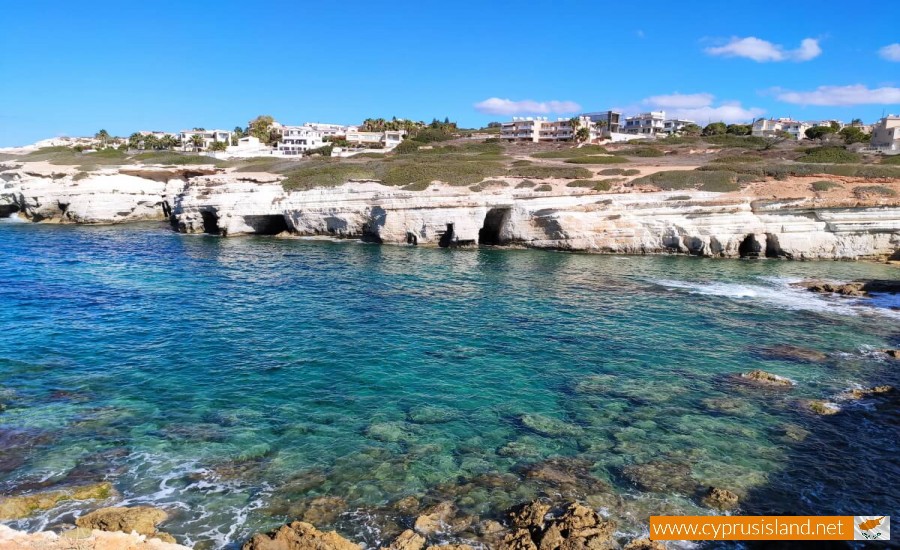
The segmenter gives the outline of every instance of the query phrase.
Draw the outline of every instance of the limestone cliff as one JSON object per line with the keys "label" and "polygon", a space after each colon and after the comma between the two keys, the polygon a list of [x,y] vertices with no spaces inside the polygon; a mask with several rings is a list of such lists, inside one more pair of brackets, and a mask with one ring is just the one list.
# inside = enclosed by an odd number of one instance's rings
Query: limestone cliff
{"label": "limestone cliff", "polygon": [[890,256],[900,250],[900,205],[817,204],[809,198],[762,201],[750,196],[692,191],[612,194],[576,193],[550,196],[523,188],[473,194],[468,189],[444,188],[421,192],[405,191],[371,182],[354,182],[335,188],[285,192],[279,184],[235,180],[225,175],[195,178],[175,200],[173,217],[176,228],[182,232],[226,235],[283,233],[354,238],[383,243],[452,246],[471,244],[509,244],[540,248],[627,254],[673,252],[722,257],[760,256],[806,259],[853,259]]}

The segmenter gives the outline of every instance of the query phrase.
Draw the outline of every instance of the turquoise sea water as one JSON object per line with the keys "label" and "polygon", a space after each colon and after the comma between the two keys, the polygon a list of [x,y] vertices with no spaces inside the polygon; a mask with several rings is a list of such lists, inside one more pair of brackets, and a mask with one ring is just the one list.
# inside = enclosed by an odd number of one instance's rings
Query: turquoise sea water
{"label": "turquoise sea water", "polygon": [[[888,514],[899,509],[896,401],[840,402],[842,413],[824,418],[806,412],[802,399],[830,399],[854,385],[898,384],[897,364],[872,350],[900,346],[900,312],[856,300],[823,297],[788,286],[800,278],[898,278],[897,268],[865,263],[712,260],[682,257],[620,257],[493,249],[449,250],[274,238],[220,238],[174,234],[162,225],[83,227],[4,223],[0,225],[0,390],[0,494],[109,479],[129,504],[152,503],[174,512],[163,528],[183,542],[209,547],[238,544],[255,532],[309,512],[309,501],[324,495],[345,500],[342,515],[317,518],[319,523],[374,545],[410,520],[393,503],[411,494],[426,503],[453,498],[464,512],[486,517],[533,497],[580,498],[618,518],[625,533],[640,533],[650,512],[709,513],[698,503],[697,490],[713,484],[741,493],[747,512]],[[797,385],[787,391],[751,388],[732,377],[755,367],[790,377]],[[34,529],[69,523],[85,504],[70,504],[11,526]],[[795,360],[770,348],[788,344],[826,353],[822,360]]]}

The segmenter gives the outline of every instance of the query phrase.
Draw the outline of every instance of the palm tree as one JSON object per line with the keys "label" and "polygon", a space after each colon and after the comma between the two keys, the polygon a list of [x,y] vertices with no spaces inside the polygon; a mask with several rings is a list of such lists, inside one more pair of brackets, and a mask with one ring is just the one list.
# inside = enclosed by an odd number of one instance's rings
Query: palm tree
{"label": "palm tree", "polygon": [[205,144],[203,137],[199,134],[193,134],[190,139],[190,141],[195,151],[201,150]]}
{"label": "palm tree", "polygon": [[569,121],[571,128],[572,136],[573,142],[576,137],[576,133],[581,123],[580,117],[573,117],[569,119]]}
{"label": "palm tree", "polygon": [[110,137],[109,133],[104,129],[100,129],[95,135],[95,139],[100,140],[101,144],[105,145],[109,139]]}
{"label": "palm tree", "polygon": [[134,149],[140,149],[143,139],[143,135],[138,132],[133,132],[135,133],[131,134],[128,140],[128,144],[129,148]]}

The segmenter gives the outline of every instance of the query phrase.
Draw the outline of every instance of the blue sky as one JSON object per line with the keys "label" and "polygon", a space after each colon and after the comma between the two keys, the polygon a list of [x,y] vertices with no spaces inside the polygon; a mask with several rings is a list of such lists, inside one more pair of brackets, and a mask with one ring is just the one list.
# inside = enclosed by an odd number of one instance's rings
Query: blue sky
{"label": "blue sky", "polygon": [[195,126],[232,128],[259,114],[270,114],[283,123],[298,124],[307,121],[354,123],[368,117],[451,118],[468,127],[518,114],[554,116],[613,107],[633,111],[663,108],[670,114],[691,116],[702,123],[719,118],[734,121],[761,116],[876,120],[884,112],[900,112],[900,2],[738,2],[462,1],[327,2],[203,0],[168,2],[2,0],[3,30],[0,36],[0,146],[19,145],[58,135],[88,135],[103,127],[116,136],[139,130],[178,130]]}

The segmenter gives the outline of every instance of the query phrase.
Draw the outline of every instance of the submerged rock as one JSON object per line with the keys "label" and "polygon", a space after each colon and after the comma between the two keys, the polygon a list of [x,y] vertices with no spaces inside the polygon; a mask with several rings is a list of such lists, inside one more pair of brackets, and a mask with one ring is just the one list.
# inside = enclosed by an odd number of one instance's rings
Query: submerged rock
{"label": "submerged rock", "polygon": [[827,359],[827,354],[819,351],[798,346],[784,344],[786,345],[779,345],[763,348],[759,350],[760,354],[770,358],[785,360],[809,362],[818,362]]}
{"label": "submerged rock", "polygon": [[536,482],[553,494],[567,498],[580,498],[588,494],[604,492],[609,490],[609,484],[593,475],[592,470],[594,466],[592,461],[576,458],[557,457],[534,464],[523,466],[518,469],[526,479]]}
{"label": "submerged rock", "polygon": [[337,520],[342,513],[347,510],[347,504],[345,500],[338,496],[320,496],[307,501],[303,501],[297,505],[290,508],[290,513],[292,517],[296,517],[303,521],[317,525],[330,524]]}
{"label": "submerged rock", "polygon": [[893,294],[900,293],[900,281],[894,280],[861,280],[844,283],[830,283],[817,280],[811,280],[795,283],[794,285],[808,290],[813,292],[831,294],[836,293],[844,296],[855,297],[863,297],[868,296],[872,293],[889,293]]}
{"label": "submerged rock", "polygon": [[582,433],[582,429],[578,426],[571,424],[559,419],[539,414],[524,414],[520,416],[521,423],[526,427],[539,434],[552,437],[569,436],[576,436]]}
{"label": "submerged rock", "polygon": [[657,460],[644,463],[625,466],[622,470],[623,475],[641,489],[649,492],[691,494],[695,492],[698,487],[698,482],[692,476],[691,466],[686,462],[674,460]]}
{"label": "submerged rock", "polygon": [[666,546],[660,541],[653,541],[648,538],[643,538],[639,539],[635,539],[627,543],[623,548],[623,550],[666,550]]}
{"label": "submerged rock", "polygon": [[839,406],[835,404],[821,400],[810,400],[806,402],[807,408],[815,414],[824,416],[837,414],[841,410]]}
{"label": "submerged rock", "polygon": [[168,518],[168,514],[162,510],[147,506],[140,506],[136,507],[112,507],[102,508],[76,519],[76,526],[84,528],[105,531],[118,531],[127,533],[136,532],[141,535],[156,536],[157,532],[156,526]]}
{"label": "submerged rock", "polygon": [[889,385],[882,385],[866,388],[855,388],[842,393],[840,397],[844,399],[853,400],[861,399],[875,395],[889,393],[895,389]]}
{"label": "submerged rock", "polygon": [[66,489],[40,492],[28,495],[22,495],[0,498],[0,520],[12,520],[25,518],[37,512],[50,509],[65,501],[78,500],[103,500],[117,495],[111,483],[107,482]]}
{"label": "submerged rock", "polygon": [[702,503],[707,507],[714,508],[721,510],[731,510],[737,507],[739,502],[738,495],[728,490],[715,487],[710,487],[702,499]]}
{"label": "submerged rock", "polygon": [[295,521],[278,529],[270,534],[256,534],[242,546],[242,550],[359,550],[363,547],[342,537],[333,531],[327,532],[320,531],[310,524],[305,522]]}
{"label": "submerged rock", "polygon": [[789,387],[793,386],[793,382],[789,379],[785,377],[767,372],[759,369],[741,374],[741,378],[756,383],[764,385],[780,387]]}
{"label": "submerged rock", "polygon": [[419,424],[436,424],[449,422],[458,418],[460,414],[456,410],[445,407],[433,406],[424,406],[414,408],[408,412],[409,421]]}

